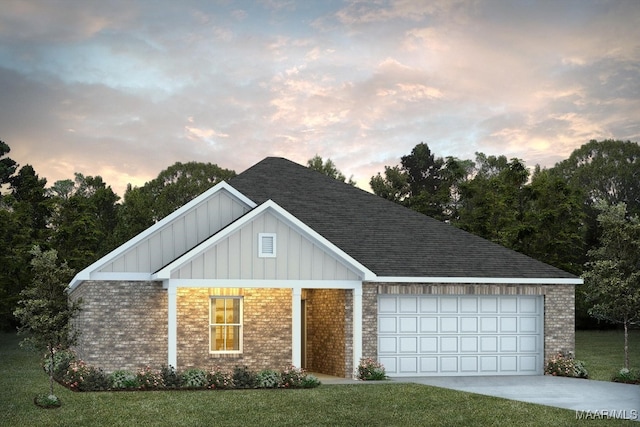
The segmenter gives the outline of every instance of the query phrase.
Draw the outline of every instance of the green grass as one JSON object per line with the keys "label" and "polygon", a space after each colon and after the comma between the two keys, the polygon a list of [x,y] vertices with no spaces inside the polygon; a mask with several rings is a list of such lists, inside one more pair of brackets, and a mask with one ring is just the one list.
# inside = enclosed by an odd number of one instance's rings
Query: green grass
{"label": "green grass", "polygon": [[[590,379],[607,381],[611,380],[612,375],[620,369],[624,367],[624,336],[623,331],[613,330],[611,331],[576,331],[576,359],[584,361],[588,371]],[[634,330],[629,332],[629,349],[630,367],[640,369],[640,330]]]}
{"label": "green grass", "polygon": [[[584,425],[585,420],[576,420],[573,411],[414,384],[387,383],[360,385],[323,385],[314,389],[290,390],[177,391],[76,393],[68,390],[56,384],[55,392],[64,403],[59,409],[40,409],[33,404],[34,395],[48,391],[48,379],[40,367],[38,356],[18,348],[18,338],[13,334],[0,334],[0,426],[9,426],[251,426],[466,426],[470,425],[515,426],[537,426],[544,425],[565,426]],[[590,420],[588,425],[638,425],[618,420]]]}

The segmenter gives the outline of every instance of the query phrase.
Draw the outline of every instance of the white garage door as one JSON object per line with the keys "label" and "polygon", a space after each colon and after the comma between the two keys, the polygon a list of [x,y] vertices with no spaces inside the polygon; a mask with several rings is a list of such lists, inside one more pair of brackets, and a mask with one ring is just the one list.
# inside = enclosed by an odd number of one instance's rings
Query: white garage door
{"label": "white garage door", "polygon": [[389,376],[535,375],[542,374],[543,354],[543,302],[540,296],[433,296],[383,295],[378,297],[378,359],[384,366]]}

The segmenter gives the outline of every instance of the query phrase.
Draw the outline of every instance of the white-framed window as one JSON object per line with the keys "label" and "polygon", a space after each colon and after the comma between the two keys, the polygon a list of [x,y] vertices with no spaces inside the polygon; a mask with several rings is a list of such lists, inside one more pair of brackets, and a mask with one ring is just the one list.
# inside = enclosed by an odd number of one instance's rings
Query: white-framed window
{"label": "white-framed window", "polygon": [[243,308],[243,301],[242,297],[213,296],[210,300],[210,353],[242,353],[242,330]]}
{"label": "white-framed window", "polygon": [[276,257],[276,244],[277,242],[275,233],[259,233],[258,256],[262,258],[269,257]]}

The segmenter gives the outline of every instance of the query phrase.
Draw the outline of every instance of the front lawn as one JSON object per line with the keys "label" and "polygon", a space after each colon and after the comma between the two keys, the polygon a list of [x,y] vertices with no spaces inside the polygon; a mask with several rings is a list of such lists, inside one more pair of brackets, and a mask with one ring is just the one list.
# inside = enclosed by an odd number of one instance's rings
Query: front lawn
{"label": "front lawn", "polygon": [[[589,374],[590,379],[606,381],[610,381],[613,374],[620,369],[624,367],[624,335],[622,330],[602,331],[593,330],[585,331],[580,330],[576,332],[576,358],[584,362]],[[640,369],[640,330],[634,330],[629,332],[629,347],[630,367]]]}
{"label": "front lawn", "polygon": [[[40,409],[33,404],[34,395],[47,391],[48,379],[40,367],[38,356],[19,349],[16,334],[0,334],[0,425],[5,426],[214,426],[356,426],[465,426],[472,425],[515,426],[531,426],[548,425],[563,426],[584,425],[585,420],[576,420],[575,411],[566,410],[414,384],[385,383],[362,385],[323,385],[314,389],[282,390],[182,391],[118,392],[72,392],[56,384],[55,392],[64,404],[58,409]],[[590,420],[588,425],[638,425],[630,421],[609,420]]]}

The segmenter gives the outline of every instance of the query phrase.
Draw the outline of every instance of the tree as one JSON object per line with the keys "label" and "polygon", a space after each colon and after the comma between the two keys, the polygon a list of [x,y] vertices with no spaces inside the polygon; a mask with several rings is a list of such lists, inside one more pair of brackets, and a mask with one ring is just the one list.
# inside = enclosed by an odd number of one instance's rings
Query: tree
{"label": "tree", "polygon": [[537,165],[528,186],[526,206],[523,222],[527,225],[518,237],[518,250],[534,258],[577,275],[582,274],[583,258],[585,243],[585,215],[582,208],[581,193],[574,187],[547,169],[542,169]]}
{"label": "tree", "polygon": [[236,174],[233,170],[225,169],[211,163],[191,162],[185,163],[178,162],[159,173],[158,177],[148,182],[143,187],[134,187],[128,186],[124,197],[124,201],[118,212],[118,223],[115,231],[116,243],[119,244],[129,239],[176,210],[219,182],[233,178]]}
{"label": "tree", "polygon": [[526,184],[530,173],[520,159],[513,159],[509,162],[505,156],[487,156],[482,153],[476,153],[476,165],[475,176],[471,179],[460,184],[460,199],[459,219],[455,224],[463,229],[512,249],[516,249],[519,238],[527,226],[524,222],[526,208],[527,192]]}
{"label": "tree", "polygon": [[105,254],[115,246],[113,232],[117,222],[117,202],[120,198],[105,184],[100,176],[86,176],[76,172],[75,181],[67,180],[58,181],[48,190],[51,195],[52,214],[50,224],[52,231],[51,243],[61,258],[68,262],[71,268],[78,270]]}
{"label": "tree", "polygon": [[624,342],[625,368],[629,369],[628,334],[629,326],[640,321],[640,221],[637,215],[628,216],[626,204],[622,203],[611,205],[604,201],[600,201],[595,206],[599,213],[597,219],[602,231],[600,242],[600,246],[589,251],[590,260],[583,275],[587,289],[587,299],[593,304],[588,313],[597,319],[623,325],[624,330]]}
{"label": "tree", "polygon": [[55,351],[68,348],[76,342],[77,336],[72,327],[71,321],[80,312],[80,301],[70,301],[66,292],[67,285],[72,276],[73,271],[64,263],[59,265],[57,259],[57,254],[55,250],[42,251],[39,246],[34,246],[30,252],[33,257],[30,263],[34,274],[33,281],[20,293],[21,299],[13,315],[20,321],[19,334],[27,335],[20,344],[40,351],[47,351],[50,382],[50,395],[54,396],[53,387],[53,366]]}
{"label": "tree", "polygon": [[331,159],[327,159],[325,162],[320,156],[316,154],[313,158],[307,161],[307,167],[330,177],[349,184],[355,186],[356,182],[350,177],[348,183],[344,174],[339,170]]}
{"label": "tree", "polygon": [[10,152],[10,147],[4,142],[0,140],[0,190],[2,185],[10,182],[10,178],[15,172],[17,165],[15,161],[8,157],[3,157]]}
{"label": "tree", "polygon": [[410,191],[407,173],[398,166],[388,167],[390,166],[385,166],[384,178],[380,173],[370,179],[370,186],[374,194],[397,203],[403,204],[406,198],[410,195]]}
{"label": "tree", "polygon": [[440,220],[444,220],[444,212],[450,199],[449,188],[443,176],[444,160],[440,157],[435,157],[426,143],[420,143],[415,146],[409,155],[401,157],[402,168],[407,173],[407,179],[410,190],[410,196],[406,200],[406,206],[424,214]]}

